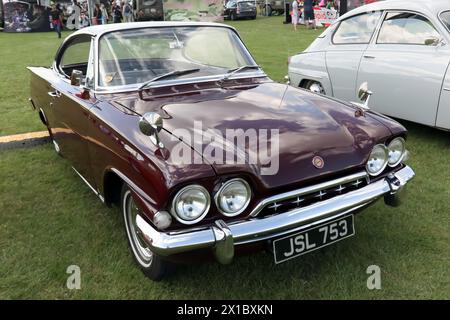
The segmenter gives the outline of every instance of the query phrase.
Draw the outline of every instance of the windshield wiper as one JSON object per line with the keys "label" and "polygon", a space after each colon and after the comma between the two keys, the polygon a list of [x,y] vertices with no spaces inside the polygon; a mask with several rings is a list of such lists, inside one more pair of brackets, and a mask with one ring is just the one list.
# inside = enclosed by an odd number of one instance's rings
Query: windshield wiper
{"label": "windshield wiper", "polygon": [[179,76],[197,72],[201,70],[198,68],[195,69],[189,69],[176,71],[172,71],[155,77],[143,83],[139,88],[140,91],[148,87],[151,83],[170,77],[175,76]]}
{"label": "windshield wiper", "polygon": [[240,67],[228,70],[227,74],[220,80],[222,81],[227,80],[235,74],[241,71],[248,69],[260,69],[260,66],[258,65],[245,65]]}

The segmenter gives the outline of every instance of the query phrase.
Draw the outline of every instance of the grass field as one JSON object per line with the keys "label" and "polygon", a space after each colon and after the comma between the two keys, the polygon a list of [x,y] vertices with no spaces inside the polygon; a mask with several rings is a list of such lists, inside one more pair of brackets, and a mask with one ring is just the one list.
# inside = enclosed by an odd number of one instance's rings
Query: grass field
{"label": "grass field", "polygon": [[[206,264],[198,266],[181,266],[173,276],[162,282],[156,283],[147,280],[134,264],[128,248],[118,209],[105,207],[74,173],[67,161],[55,155],[50,145],[0,152],[0,299],[13,298],[62,299],[66,298],[169,299],[179,298],[218,299],[355,299],[450,298],[450,134],[405,122],[410,132],[408,147],[412,155],[409,164],[415,169],[417,176],[409,186],[407,202],[400,208],[392,209],[379,202],[356,218],[356,236],[345,240],[338,244],[277,266],[273,264],[271,256],[263,252],[255,255],[238,258],[230,265]],[[0,71],[6,81],[0,83],[0,108],[2,115],[0,122],[0,135],[44,129],[27,105],[28,76],[24,66],[31,64],[49,64],[59,42],[54,34],[0,34]],[[275,80],[281,80],[285,73],[287,56],[302,50],[319,32],[305,30],[295,33],[278,18],[252,20],[234,22],[257,61]],[[370,291],[366,286],[366,268],[371,265],[378,265],[381,269],[382,289]],[[81,269],[81,290],[67,290],[66,285],[68,265],[78,265]]]}

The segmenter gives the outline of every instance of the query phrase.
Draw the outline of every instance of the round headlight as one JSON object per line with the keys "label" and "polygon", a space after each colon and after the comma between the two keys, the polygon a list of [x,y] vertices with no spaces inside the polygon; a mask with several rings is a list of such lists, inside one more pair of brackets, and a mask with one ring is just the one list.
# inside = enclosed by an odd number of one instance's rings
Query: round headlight
{"label": "round headlight", "polygon": [[224,215],[230,217],[236,216],[243,212],[249,204],[251,196],[251,190],[248,184],[245,180],[238,178],[232,179],[223,184],[217,193],[215,197],[216,204],[220,212]]}
{"label": "round headlight", "polygon": [[193,224],[202,220],[207,213],[209,209],[210,205],[210,197],[208,191],[203,187],[199,185],[191,185],[185,187],[178,192],[174,198],[172,204],[172,215],[180,222],[184,224]]}
{"label": "round headlight", "polygon": [[386,167],[388,163],[388,150],[384,145],[380,144],[377,144],[373,149],[369,157],[369,159],[366,166],[367,170],[370,175],[375,176],[381,173]]}
{"label": "round headlight", "polygon": [[389,166],[394,167],[398,165],[403,159],[405,154],[406,149],[405,148],[405,141],[403,138],[399,137],[394,139],[391,142],[388,146],[388,153],[389,157],[388,162]]}

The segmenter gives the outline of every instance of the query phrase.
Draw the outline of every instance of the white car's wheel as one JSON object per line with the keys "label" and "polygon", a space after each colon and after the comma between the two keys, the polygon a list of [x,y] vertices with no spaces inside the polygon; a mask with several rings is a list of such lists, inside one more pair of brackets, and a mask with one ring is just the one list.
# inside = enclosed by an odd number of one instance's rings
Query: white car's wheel
{"label": "white car's wheel", "polygon": [[308,81],[305,85],[305,89],[309,90],[312,92],[325,95],[325,91],[321,83],[314,81]]}
{"label": "white car's wheel", "polygon": [[136,223],[136,218],[139,213],[139,210],[133,198],[130,190],[128,186],[124,184],[121,194],[121,207],[126,231],[129,244],[135,260],[138,264],[145,275],[155,281],[161,280],[171,269],[172,265],[170,263],[163,260],[158,256],[152,252],[139,233]]}

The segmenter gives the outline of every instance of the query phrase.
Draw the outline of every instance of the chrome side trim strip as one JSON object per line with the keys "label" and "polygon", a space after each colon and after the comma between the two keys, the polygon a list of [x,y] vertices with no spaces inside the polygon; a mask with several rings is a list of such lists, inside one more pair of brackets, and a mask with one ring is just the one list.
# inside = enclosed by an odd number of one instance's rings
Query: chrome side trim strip
{"label": "chrome side trim strip", "polygon": [[105,202],[104,199],[104,197],[96,190],[93,187],[73,166],[72,165],[72,168],[85,183],[94,193],[97,197],[98,196],[103,203]]}
{"label": "chrome side trim strip", "polygon": [[344,177],[322,183],[307,187],[295,190],[280,194],[267,198],[263,200],[254,208],[250,214],[251,217],[256,217],[260,212],[263,208],[272,203],[279,202],[287,199],[312,193],[344,184],[360,179],[366,179],[368,182],[368,176],[367,172],[364,171]]}

